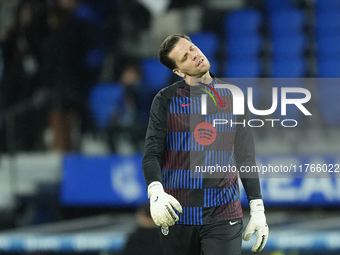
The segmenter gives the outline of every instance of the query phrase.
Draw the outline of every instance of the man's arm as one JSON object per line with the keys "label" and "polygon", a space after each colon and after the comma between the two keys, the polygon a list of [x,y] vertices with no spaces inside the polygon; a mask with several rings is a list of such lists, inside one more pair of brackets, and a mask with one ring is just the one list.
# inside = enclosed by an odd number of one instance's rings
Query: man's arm
{"label": "man's arm", "polygon": [[247,105],[245,105],[246,115],[239,115],[236,122],[245,124],[238,124],[235,139],[234,148],[236,165],[239,172],[249,202],[251,218],[245,230],[243,237],[245,241],[249,240],[252,234],[256,231],[257,239],[252,249],[252,252],[257,253],[263,249],[267,242],[269,230],[264,212],[264,207],[262,199],[258,173],[256,172],[241,172],[246,167],[256,166],[255,157],[255,148],[251,129],[248,125],[249,117],[249,113]]}
{"label": "man's arm", "polygon": [[149,122],[148,125],[145,142],[144,155],[142,165],[144,177],[148,187],[151,182],[157,181],[161,182],[161,169],[162,159],[164,152],[165,145],[167,132],[167,117],[166,104],[161,96],[161,92],[159,92],[153,100],[150,112]]}
{"label": "man's arm", "polygon": [[182,213],[182,208],[179,202],[172,196],[164,192],[164,190],[161,181],[161,176],[162,160],[164,153],[166,143],[167,127],[167,116],[166,103],[162,98],[162,92],[159,92],[155,97],[151,106],[149,122],[145,142],[145,147],[143,161],[143,173],[148,189],[148,198],[150,198],[150,210],[152,218],[156,225],[165,227],[174,225],[179,219],[178,215],[175,212],[172,207],[174,207],[178,212]]}
{"label": "man's arm", "polygon": [[236,165],[239,171],[240,177],[246,193],[249,202],[255,199],[262,199],[260,185],[257,171],[256,173],[241,171],[248,167],[256,166],[255,155],[255,148],[251,129],[248,125],[249,118],[249,113],[247,105],[245,105],[245,115],[238,115],[237,120],[238,123],[245,123],[245,127],[243,124],[237,124],[237,128],[235,138],[234,149]]}

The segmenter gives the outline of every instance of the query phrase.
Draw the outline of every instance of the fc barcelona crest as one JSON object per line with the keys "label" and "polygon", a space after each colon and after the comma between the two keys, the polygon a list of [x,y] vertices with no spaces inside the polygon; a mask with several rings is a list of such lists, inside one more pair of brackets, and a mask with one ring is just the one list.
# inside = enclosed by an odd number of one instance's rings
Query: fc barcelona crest
{"label": "fc barcelona crest", "polygon": [[219,98],[221,99],[221,103],[218,99],[217,102],[217,104],[220,109],[226,109],[228,106],[227,101],[228,100],[224,97]]}
{"label": "fc barcelona crest", "polygon": [[169,234],[169,227],[163,227],[162,225],[161,230],[162,234],[166,236],[167,235]]}

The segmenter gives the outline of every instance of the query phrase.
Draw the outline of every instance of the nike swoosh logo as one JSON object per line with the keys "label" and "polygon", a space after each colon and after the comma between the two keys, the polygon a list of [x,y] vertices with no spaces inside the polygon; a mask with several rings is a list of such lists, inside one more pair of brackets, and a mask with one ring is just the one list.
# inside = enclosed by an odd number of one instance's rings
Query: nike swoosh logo
{"label": "nike swoosh logo", "polygon": [[182,104],[182,108],[183,107],[187,106],[193,103],[188,103],[190,104]]}
{"label": "nike swoosh logo", "polygon": [[234,225],[238,223],[238,221],[232,222],[233,221],[229,221],[229,222],[230,225]]}

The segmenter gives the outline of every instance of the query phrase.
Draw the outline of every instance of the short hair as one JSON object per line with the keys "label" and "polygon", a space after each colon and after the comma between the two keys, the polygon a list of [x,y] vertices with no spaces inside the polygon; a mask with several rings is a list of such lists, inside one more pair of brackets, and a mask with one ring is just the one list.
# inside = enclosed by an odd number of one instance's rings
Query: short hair
{"label": "short hair", "polygon": [[174,60],[169,57],[169,55],[170,53],[181,38],[188,40],[190,42],[192,42],[189,36],[180,34],[174,34],[169,36],[164,40],[159,49],[159,59],[161,63],[167,67],[172,70],[176,68],[177,68],[177,66]]}

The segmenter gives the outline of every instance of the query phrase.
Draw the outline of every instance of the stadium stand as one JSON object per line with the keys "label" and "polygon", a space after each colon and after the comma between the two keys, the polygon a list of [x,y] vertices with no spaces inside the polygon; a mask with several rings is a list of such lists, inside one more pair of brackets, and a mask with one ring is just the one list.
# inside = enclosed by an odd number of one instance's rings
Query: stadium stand
{"label": "stadium stand", "polygon": [[296,33],[288,35],[287,36],[274,34],[272,38],[272,56],[277,59],[281,58],[282,59],[289,57],[293,57],[291,58],[297,57],[301,57],[304,52],[306,48],[307,44],[305,36],[301,33]]}
{"label": "stadium stand", "polygon": [[297,33],[301,31],[304,27],[305,25],[305,19],[304,12],[301,10],[292,8],[292,9],[277,10],[270,13],[269,16],[269,21],[270,29],[272,34],[288,34]]}
{"label": "stadium stand", "polygon": [[273,0],[265,0],[264,3],[265,9],[269,11],[270,12],[278,10],[288,9],[292,7],[292,1],[290,0],[283,0],[279,1]]}
{"label": "stadium stand", "polygon": [[293,58],[289,58],[280,60],[273,59],[272,71],[272,77],[275,78],[291,78],[304,77],[306,70],[306,65],[304,59],[301,57],[297,57]]}
{"label": "stadium stand", "polygon": [[315,8],[318,10],[324,11],[329,10],[340,9],[340,2],[336,0],[316,0]]}
{"label": "stadium stand", "polygon": [[106,84],[99,84],[93,87],[90,93],[89,97],[90,107],[92,112],[94,116],[95,122],[98,128],[102,129],[106,128],[109,123],[116,108],[119,105],[120,101],[124,94],[122,87],[117,83],[108,83]]}
{"label": "stadium stand", "polygon": [[237,78],[248,78],[259,77],[261,74],[261,67],[262,69],[261,61],[259,57],[262,49],[263,40],[259,31],[262,25],[263,16],[259,11],[251,9],[244,9],[246,10],[236,11],[226,15],[224,19],[224,32],[226,40],[225,48],[226,50],[226,61],[224,69],[222,73],[224,77]]}
{"label": "stadium stand", "polygon": [[226,15],[224,19],[224,28],[225,32],[235,35],[253,34],[258,32],[262,24],[262,16],[260,12],[256,10],[252,9],[247,9],[238,11],[231,12],[231,13]]}
{"label": "stadium stand", "polygon": [[223,74],[224,77],[235,78],[255,78],[260,76],[261,74],[261,64],[259,59],[255,59],[251,58],[252,59],[245,59],[241,60],[235,59],[230,59],[228,60],[225,68]]}
{"label": "stadium stand", "polygon": [[200,50],[206,55],[208,59],[214,58],[219,46],[219,39],[217,34],[210,32],[200,32],[202,33],[198,33],[190,35],[189,36],[191,39]]}
{"label": "stadium stand", "polygon": [[158,59],[154,58],[144,58],[141,64],[144,76],[145,83],[148,84],[149,88],[154,91],[157,91],[169,85],[169,83],[172,73],[171,71],[160,63]]}
{"label": "stadium stand", "polygon": [[240,59],[251,57],[255,58],[258,57],[259,53],[261,52],[263,40],[259,34],[253,34],[242,36],[235,36],[232,34],[230,34],[227,40],[227,45],[226,43],[227,50],[227,54],[228,54],[227,58]]}

